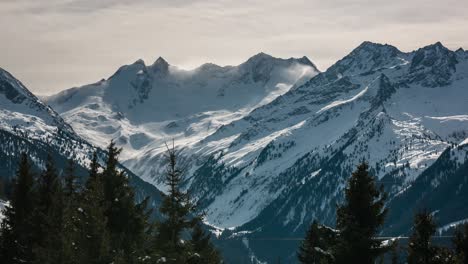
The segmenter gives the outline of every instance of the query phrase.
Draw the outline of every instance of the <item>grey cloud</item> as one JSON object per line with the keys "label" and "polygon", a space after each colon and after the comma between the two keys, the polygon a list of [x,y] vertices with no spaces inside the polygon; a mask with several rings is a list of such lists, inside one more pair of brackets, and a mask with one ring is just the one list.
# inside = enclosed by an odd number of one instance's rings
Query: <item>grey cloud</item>
{"label": "grey cloud", "polygon": [[192,68],[205,62],[221,64],[236,64],[261,51],[280,57],[302,56],[306,55],[323,70],[352,50],[364,40],[393,44],[403,50],[408,51],[440,40],[451,48],[468,47],[468,36],[466,32],[468,5],[465,0],[395,0],[391,1],[373,0],[341,0],[327,1],[279,0],[275,1],[259,0],[236,1],[232,0],[178,0],[174,1],[130,0],[0,0],[0,23],[3,27],[0,37],[0,66],[12,71],[34,91],[41,93],[51,93],[63,89],[96,81],[113,73],[120,65],[132,62],[141,57],[150,64],[159,56],[166,58],[171,64]]}
{"label": "grey cloud", "polygon": [[84,13],[95,12],[107,9],[116,8],[125,8],[137,5],[150,5],[153,7],[182,7],[201,0],[171,0],[169,1],[165,0],[161,1],[147,0],[43,0],[39,1],[33,0],[4,0],[6,4],[11,5],[13,2],[16,6],[16,8],[10,8],[12,12],[37,14],[58,13],[62,12],[67,13]]}

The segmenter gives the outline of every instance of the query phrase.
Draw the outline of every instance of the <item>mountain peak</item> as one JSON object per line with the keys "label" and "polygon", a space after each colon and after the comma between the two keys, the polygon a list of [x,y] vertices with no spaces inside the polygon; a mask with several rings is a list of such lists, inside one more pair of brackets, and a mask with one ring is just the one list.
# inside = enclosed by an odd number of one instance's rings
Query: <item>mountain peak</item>
{"label": "mountain peak", "polygon": [[394,52],[399,51],[396,47],[392,46],[393,45],[377,43],[369,41],[365,41],[363,42],[350,53],[357,53],[363,51],[367,51],[380,52],[385,51]]}
{"label": "mountain peak", "polygon": [[380,47],[385,45],[382,44],[369,41],[364,41],[356,48],[358,49],[362,48],[375,47]]}
{"label": "mountain peak", "polygon": [[449,84],[453,72],[455,72],[456,64],[458,63],[455,52],[454,52],[443,46],[441,42],[438,42],[421,48],[414,52],[414,55],[411,61],[410,71],[414,81],[421,82],[423,85],[431,87],[442,86]]}
{"label": "mountain peak", "polygon": [[300,58],[292,58],[295,60],[303,64],[308,65],[312,67],[318,71],[319,71],[317,67],[307,56],[304,56]]}
{"label": "mountain peak", "polygon": [[315,65],[310,61],[308,57],[304,56],[300,58],[296,58],[292,57],[288,59],[277,58],[263,52],[261,52],[249,58],[245,63],[246,64],[258,65],[263,64],[271,64],[277,61],[283,61],[290,62],[295,61],[300,63],[303,64],[311,66],[317,69]]}
{"label": "mountain peak", "polygon": [[272,56],[264,52],[260,52],[255,55],[252,57],[272,57]]}
{"label": "mountain peak", "polygon": [[201,65],[196,69],[199,70],[204,71],[208,71],[217,70],[229,67],[233,67],[231,66],[225,66],[223,67],[213,63],[205,63]]}
{"label": "mountain peak", "polygon": [[132,65],[141,65],[145,66],[145,63],[143,59],[139,59],[135,61]]}
{"label": "mountain peak", "polygon": [[255,63],[261,61],[265,60],[274,59],[274,57],[270,55],[263,52],[261,52],[257,54],[248,59],[247,62]]}
{"label": "mountain peak", "polygon": [[153,64],[154,65],[169,65],[169,64],[164,58],[160,56],[160,58],[159,56]]}
{"label": "mountain peak", "polygon": [[[425,62],[426,66],[431,66],[435,59],[437,58],[446,57],[450,57],[450,59],[454,59],[454,52],[445,47],[441,42],[436,42],[436,43],[423,47],[415,51],[415,55],[414,55],[412,64],[418,64],[423,61]],[[431,61],[424,60],[422,59],[428,59]]]}
{"label": "mountain peak", "polygon": [[402,62],[398,58],[399,56],[404,54],[392,45],[375,43],[368,41],[364,41],[349,54],[329,68],[329,72],[334,76],[337,76],[349,74],[359,74],[382,68],[392,67]]}
{"label": "mountain peak", "polygon": [[420,50],[438,50],[451,51],[446,47],[439,41],[433,44],[428,45],[419,49]]}
{"label": "mountain peak", "polygon": [[160,57],[158,57],[156,61],[155,61],[151,67],[154,73],[155,72],[167,73],[170,65],[169,64],[164,58]]}

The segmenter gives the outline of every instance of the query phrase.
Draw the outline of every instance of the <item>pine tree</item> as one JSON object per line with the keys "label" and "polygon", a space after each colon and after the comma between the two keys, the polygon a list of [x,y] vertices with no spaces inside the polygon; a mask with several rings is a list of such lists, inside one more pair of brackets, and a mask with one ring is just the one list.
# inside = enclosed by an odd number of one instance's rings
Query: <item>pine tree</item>
{"label": "pine tree", "polygon": [[189,261],[190,264],[217,264],[222,262],[219,252],[215,248],[211,241],[210,234],[205,232],[202,227],[201,222],[198,222],[193,228],[190,241],[192,254],[191,255]]}
{"label": "pine tree", "polygon": [[[97,179],[99,171],[99,168],[100,166],[98,162],[97,152],[95,150],[93,153],[92,159],[90,164],[88,180],[86,182],[86,186],[89,190],[90,186],[89,185],[93,183]],[[101,181],[102,183],[102,178]]]}
{"label": "pine tree", "polygon": [[182,180],[182,170],[178,167],[176,150],[173,146],[172,150],[168,148],[166,157],[168,161],[166,176],[165,180],[166,184],[169,188],[168,193],[164,198],[159,211],[165,216],[164,220],[158,223],[158,232],[156,238],[156,246],[158,253],[170,263],[187,263],[189,256],[189,250],[186,243],[182,242],[182,232],[193,227],[197,221],[190,217],[190,213],[195,211],[195,207],[189,197],[188,193],[182,191],[180,187]]}
{"label": "pine tree", "polygon": [[77,188],[77,177],[75,174],[75,165],[73,160],[69,158],[68,163],[65,171],[64,180],[64,193],[65,197],[70,198],[70,199],[74,197],[78,191]]}
{"label": "pine tree", "polygon": [[454,236],[453,242],[458,263],[468,264],[468,223],[465,223],[465,224],[457,229]]}
{"label": "pine tree", "polygon": [[[166,157],[168,162],[166,176],[165,180],[168,187],[168,194],[164,196],[160,211],[164,217],[164,220],[158,223],[158,231],[155,238],[155,258],[163,259],[169,263],[222,263],[221,257],[210,241],[210,236],[204,232],[201,225],[203,216],[196,213],[196,205],[192,202],[188,193],[181,190],[182,176],[183,171],[179,168],[176,151],[174,146],[170,149],[168,148]],[[191,229],[191,241],[184,241],[184,234]]]}
{"label": "pine tree", "polygon": [[12,186],[13,188],[12,196],[9,205],[4,212],[5,218],[1,223],[0,238],[0,263],[9,263],[13,264],[22,263],[32,263],[33,258],[32,247],[32,239],[31,235],[34,231],[34,227],[32,219],[32,212],[35,205],[34,181],[29,160],[26,153],[22,153],[20,157],[19,167],[16,176]]}
{"label": "pine tree", "polygon": [[317,221],[314,221],[307,232],[305,239],[301,244],[298,253],[298,258],[301,264],[320,264],[333,263],[333,257],[331,251],[332,246],[336,243],[336,233],[332,230],[326,227],[319,225]]}
{"label": "pine tree", "polygon": [[431,244],[431,237],[435,234],[436,230],[436,225],[433,218],[432,214],[426,210],[417,213],[414,218],[413,232],[410,237],[409,241],[408,252],[408,259],[407,257],[408,264],[428,264],[433,263],[434,256],[436,255],[436,250]]}
{"label": "pine tree", "polygon": [[108,148],[108,158],[102,175],[105,205],[106,207],[105,214],[107,218],[107,227],[109,232],[112,249],[122,255],[126,263],[135,263],[143,254],[146,249],[147,233],[149,227],[148,222],[150,212],[146,209],[147,199],[139,204],[135,204],[135,197],[134,192],[124,172],[118,168],[118,157],[121,151],[112,140]]}
{"label": "pine tree", "polygon": [[383,207],[387,196],[383,191],[383,186],[379,190],[376,186],[374,178],[369,175],[367,163],[363,162],[357,168],[348,181],[347,187],[345,191],[345,203],[337,209],[337,224],[340,234],[335,251],[336,263],[350,263],[373,264],[379,255],[383,254],[389,248],[382,248],[381,241],[374,239],[379,229],[383,225],[387,210]]}
{"label": "pine tree", "polygon": [[0,179],[0,199],[6,201],[11,199],[13,188],[13,181],[12,179],[4,178],[2,179]]}
{"label": "pine tree", "polygon": [[98,172],[97,154],[94,153],[87,181],[80,200],[80,205],[77,209],[79,218],[78,227],[80,234],[77,245],[79,252],[78,257],[79,263],[100,264],[110,263],[112,261],[110,243],[110,236],[107,227],[107,218],[105,214],[106,206],[104,198],[104,193],[102,180],[102,176]]}
{"label": "pine tree", "polygon": [[80,196],[78,190],[75,173],[74,164],[73,160],[70,159],[65,170],[63,192],[63,225],[62,240],[63,264],[71,264],[78,263],[78,258],[77,257],[79,253],[78,243],[81,231],[79,229],[80,221],[80,217],[78,209]]}
{"label": "pine tree", "polygon": [[0,199],[2,200],[6,200],[6,184],[4,179],[0,177]]}
{"label": "pine tree", "polygon": [[38,192],[38,201],[33,213],[34,215],[34,223],[35,227],[33,239],[34,245],[35,263],[61,264],[63,261],[63,254],[62,247],[63,241],[62,237],[63,231],[63,196],[61,180],[58,177],[57,172],[52,157],[48,155],[45,168],[38,181],[37,194]]}

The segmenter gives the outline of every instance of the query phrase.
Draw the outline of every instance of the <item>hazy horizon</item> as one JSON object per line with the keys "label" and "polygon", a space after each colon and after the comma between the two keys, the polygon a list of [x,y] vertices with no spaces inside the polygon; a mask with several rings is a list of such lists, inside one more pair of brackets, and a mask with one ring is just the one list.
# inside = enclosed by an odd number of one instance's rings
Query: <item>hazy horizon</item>
{"label": "hazy horizon", "polygon": [[410,1],[399,0],[390,2],[361,0],[351,1],[337,0],[325,3],[318,1],[279,1],[272,3],[262,0],[243,1],[185,0],[170,1],[128,0],[104,0],[97,2],[89,0],[46,0],[39,2],[27,0],[5,0],[0,3],[0,24],[5,25],[0,42],[0,66],[19,78],[33,92],[41,95],[55,93],[61,90],[91,83],[110,76],[122,65],[131,63],[142,58],[146,64],[152,64],[160,55],[171,64],[188,70],[208,62],[220,65],[237,65],[260,52],[283,58],[306,56],[322,71],[347,54],[364,41],[387,43],[407,52],[439,41],[452,50],[468,47],[468,35],[466,31],[468,6],[464,1],[452,0],[443,2],[418,0]]}

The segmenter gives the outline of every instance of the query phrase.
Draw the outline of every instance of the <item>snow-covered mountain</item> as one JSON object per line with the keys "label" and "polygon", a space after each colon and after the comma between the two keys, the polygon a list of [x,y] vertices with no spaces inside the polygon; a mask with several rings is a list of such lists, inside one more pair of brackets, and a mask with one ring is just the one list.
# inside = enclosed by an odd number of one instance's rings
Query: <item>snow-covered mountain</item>
{"label": "snow-covered mountain", "polygon": [[[260,142],[270,136],[269,140],[250,158],[244,156],[242,160],[244,165],[236,178],[245,181],[252,178],[259,181],[264,189],[251,192],[251,186],[236,200],[241,201],[267,197],[274,200],[251,220],[236,230],[242,233],[252,233],[247,237],[301,237],[310,222],[314,219],[334,226],[336,204],[341,202],[343,189],[347,178],[360,160],[368,160],[373,172],[386,187],[392,202],[407,191],[418,193],[412,187],[422,174],[436,176],[429,169],[447,148],[466,142],[468,135],[468,53],[459,51],[454,52],[437,43],[409,53],[402,52],[391,46],[365,42],[322,74],[318,75],[302,86],[292,90],[270,104],[256,110],[242,120],[226,126],[230,129],[219,133],[233,134],[240,133],[237,138],[246,138],[250,142]],[[399,211],[405,208],[440,207],[446,202],[439,196],[439,203],[425,203],[407,199],[404,203],[389,202],[390,210]],[[242,153],[242,149],[250,147],[246,140],[235,140],[221,160],[229,164],[231,153]],[[251,241],[250,246],[260,257],[269,257],[267,250],[279,242],[256,243]],[[467,209],[458,211],[466,216],[446,210],[442,224],[467,218]],[[387,231],[407,232],[411,222],[406,222],[397,229],[391,226],[400,220],[398,214],[389,221]],[[461,152],[459,160],[466,164],[466,147]],[[463,196],[455,196],[451,203],[458,199],[458,204],[463,204]],[[288,115],[300,108],[301,115]],[[289,255],[294,259],[293,248]],[[406,215],[411,216],[413,210]]]}
{"label": "snow-covered mountain", "polygon": [[[416,207],[421,205],[408,198],[418,194],[431,186],[417,183],[428,177],[438,186],[444,186],[445,178],[435,173],[451,148],[458,146],[457,162],[452,163],[453,173],[467,161],[465,143],[468,136],[468,53],[461,49],[452,52],[439,42],[411,52],[403,52],[392,46],[365,42],[321,74],[307,58],[282,60],[260,53],[237,67],[221,67],[209,64],[192,71],[179,70],[159,58],[152,66],[145,66],[142,61],[123,67],[107,80],[94,84],[68,90],[46,99],[79,134],[97,145],[115,137],[128,154],[123,163],[138,175],[158,186],[162,183],[164,142],[174,139],[180,150],[186,170],[186,186],[199,201],[202,209],[206,211],[208,223],[225,229],[224,238],[240,239],[262,260],[277,260],[270,253],[278,244],[253,238],[302,236],[313,218],[333,226],[335,215],[335,205],[341,201],[346,180],[359,162],[364,159],[368,161],[373,172],[389,192],[391,210],[398,211],[399,198]],[[444,217],[444,224],[468,218],[466,209]],[[405,232],[408,225],[392,226],[400,220],[393,217],[387,232]],[[283,248],[282,254],[293,254],[297,245]],[[443,201],[431,203],[439,208],[448,208]],[[450,203],[460,204],[460,196],[453,196]]]}
{"label": "snow-covered mountain", "polygon": [[44,104],[34,95],[19,81],[6,71],[0,68],[0,124],[2,129],[5,130],[13,131],[17,129],[22,129],[40,132],[52,127],[58,128],[74,135],[72,128],[67,124],[63,120],[54,110]]}
{"label": "snow-covered mountain", "polygon": [[[74,159],[77,163],[77,174],[81,176],[87,176],[86,168],[89,164],[94,150],[97,150],[102,163],[106,153],[90,144],[75,133],[71,126],[64,121],[54,110],[45,104],[28,90],[23,84],[6,71],[0,67],[0,177],[10,178],[15,175],[20,154],[26,151],[33,161],[33,169],[38,170],[44,168],[46,158],[48,154],[52,156],[58,168],[62,171],[67,163],[67,159]],[[143,181],[132,173],[122,166],[128,173],[131,182],[134,186],[138,186],[137,199],[141,199],[151,195],[151,200],[156,203],[160,201],[160,192],[153,186]]]}
{"label": "snow-covered mountain", "polygon": [[213,133],[223,125],[241,118],[257,107],[268,103],[288,91],[291,87],[300,85],[318,73],[317,68],[305,57],[298,59],[279,59],[263,53],[259,53],[240,65],[223,67],[212,64],[205,64],[193,70],[187,71],[170,65],[160,57],[152,65],[146,66],[142,60],[122,67],[108,79],[97,83],[67,90],[53,96],[44,99],[66,119],[81,136],[101,147],[111,138],[116,139],[117,144],[125,149],[123,153],[126,165],[143,178],[153,182],[159,187],[164,188],[159,178],[160,167],[156,164],[166,149],[165,143],[172,140],[179,146],[191,146]]}

